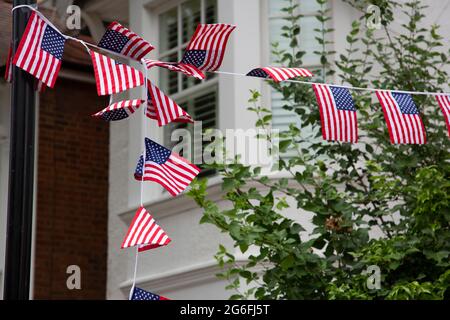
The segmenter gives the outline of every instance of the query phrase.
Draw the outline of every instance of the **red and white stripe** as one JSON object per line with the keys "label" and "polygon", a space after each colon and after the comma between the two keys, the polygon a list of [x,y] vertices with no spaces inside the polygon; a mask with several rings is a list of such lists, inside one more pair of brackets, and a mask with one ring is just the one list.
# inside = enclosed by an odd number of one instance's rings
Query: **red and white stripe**
{"label": "red and white stripe", "polygon": [[392,96],[391,91],[381,90],[377,90],[376,94],[382,107],[385,119],[387,123],[391,143],[396,144],[426,144],[426,137],[425,128],[419,114],[402,114],[402,113],[398,104],[394,97]]}
{"label": "red and white stripe", "polygon": [[122,243],[121,249],[139,245],[139,251],[142,251],[155,248],[169,244],[171,240],[160,226],[156,222],[152,216],[144,207],[140,207],[136,212],[126,235]]}
{"label": "red and white stripe", "polygon": [[186,50],[207,50],[207,55],[205,61],[199,69],[203,70],[214,71],[218,69],[222,63],[228,40],[231,34],[236,27],[228,24],[199,24],[192,38],[187,46]]}
{"label": "red and white stripe", "polygon": [[436,99],[444,116],[448,132],[449,138],[450,136],[450,95],[438,95],[437,94]]}
{"label": "red and white stripe", "polygon": [[180,63],[166,62],[154,60],[147,59],[143,59],[145,64],[146,68],[149,69],[156,66],[159,67],[165,68],[172,71],[181,72],[186,75],[194,77],[201,80],[201,79],[205,79],[205,76],[203,72],[194,66],[189,64]]}
{"label": "red and white stripe", "polygon": [[356,143],[358,140],[358,128],[356,111],[339,110],[336,105],[331,89],[328,85],[320,84],[314,84],[313,88],[318,102],[321,120],[322,132],[323,139],[330,141],[334,141],[351,142]]}
{"label": "red and white stripe", "polygon": [[144,101],[140,99],[135,99],[131,100],[125,100],[117,102],[112,104],[100,111],[92,115],[94,117],[100,117],[104,114],[113,111],[120,109],[124,109],[127,113],[129,115],[133,114],[140,106]]}
{"label": "red and white stripe", "polygon": [[32,12],[24,33],[22,37],[13,61],[14,64],[33,75],[49,87],[53,88],[61,66],[61,61],[45,51],[41,49],[41,44],[45,30],[48,26],[46,22],[38,16],[37,12]]}
{"label": "red and white stripe", "polygon": [[144,84],[144,77],[141,72],[125,64],[116,64],[114,60],[91,50],[91,58],[93,63],[98,95],[108,95],[118,93],[134,87],[140,86]]}
{"label": "red and white stripe", "polygon": [[183,192],[196,176],[200,173],[200,169],[196,166],[180,156],[174,153],[173,152],[164,164],[159,164],[148,161],[145,164],[144,177],[134,177],[138,180],[143,180],[156,182],[163,186],[173,197]]}
{"label": "red and white stripe", "polygon": [[112,22],[107,28],[120,33],[130,39],[124,47],[120,53],[124,55],[139,61],[147,54],[155,48],[150,43],[139,36],[135,33],[126,28],[117,22]]}
{"label": "red and white stripe", "polygon": [[151,100],[152,101],[148,101],[147,116],[158,121],[158,126],[166,125],[171,122],[193,122],[192,117],[170,98],[166,95],[155,85],[150,81],[148,81],[148,88]]}
{"label": "red and white stripe", "polygon": [[313,75],[309,70],[302,68],[297,68],[275,67],[262,67],[264,68],[260,68],[265,71],[269,76],[271,78],[275,81],[278,82],[286,80],[297,77],[312,77]]}
{"label": "red and white stripe", "polygon": [[4,77],[5,81],[10,82],[8,83],[12,82],[12,46],[10,46],[8,52],[8,54],[5,66],[6,68]]}

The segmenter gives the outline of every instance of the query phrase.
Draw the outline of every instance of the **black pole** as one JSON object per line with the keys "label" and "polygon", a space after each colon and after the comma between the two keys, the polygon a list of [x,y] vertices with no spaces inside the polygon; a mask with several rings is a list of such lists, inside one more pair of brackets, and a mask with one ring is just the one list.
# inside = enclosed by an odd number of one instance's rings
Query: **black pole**
{"label": "black pole", "polygon": [[[32,233],[33,206],[35,123],[35,102],[34,79],[31,75],[14,66],[11,93],[11,128],[10,157],[7,229],[5,267],[4,288],[4,300],[28,300],[30,295],[30,276]],[[30,9],[18,9],[13,11],[13,31],[12,35],[13,47],[13,53],[15,53],[30,16]],[[13,5],[31,5],[36,2],[32,0],[14,0]]]}

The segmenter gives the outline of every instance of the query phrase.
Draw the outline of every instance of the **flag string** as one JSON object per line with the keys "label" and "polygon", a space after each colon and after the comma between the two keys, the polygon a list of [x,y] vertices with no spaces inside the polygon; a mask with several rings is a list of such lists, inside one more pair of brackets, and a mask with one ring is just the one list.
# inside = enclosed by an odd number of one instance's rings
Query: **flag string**
{"label": "flag string", "polygon": [[[19,8],[27,8],[35,12],[46,22],[56,30],[64,37],[69,40],[72,40],[80,43],[86,47],[89,53],[89,47],[91,47],[128,60],[130,58],[121,54],[98,46],[80,39],[64,34],[55,26],[41,13],[35,8],[29,5],[19,5],[12,8],[12,11]],[[398,93],[401,93],[413,95],[424,95],[433,96],[446,95],[450,95],[450,92],[437,92],[417,91],[413,91],[390,89],[383,89],[367,87],[358,87],[346,85],[332,84],[328,84],[328,85],[340,88],[345,88],[350,90],[359,91],[367,91],[371,92],[382,91],[394,91]],[[251,76],[241,73],[222,71],[206,71],[212,73],[234,76],[249,77],[257,78],[263,80],[268,81],[271,79],[264,79],[259,77]],[[307,85],[326,84],[319,82],[303,81],[299,80],[284,80],[283,82],[293,83]],[[141,60],[141,64],[145,65],[145,63]]]}
{"label": "flag string", "polygon": [[[332,84],[326,84],[328,85],[340,88],[344,88],[357,91],[369,91],[373,92],[380,91],[394,91],[397,93],[401,93],[415,95],[428,95],[432,96],[445,95],[450,95],[450,93],[444,92],[439,93],[437,92],[415,91],[395,90],[387,89],[383,89],[364,87],[357,87],[344,85]],[[240,73],[221,71],[213,71],[209,73],[212,73],[228,75],[246,77],[252,77],[267,81],[271,81],[273,79],[268,79],[245,75],[247,74]],[[287,82],[300,84],[311,85],[322,85],[327,83],[296,80],[283,80],[283,82]]]}
{"label": "flag string", "polygon": [[132,298],[132,296],[136,283],[137,271],[138,263],[139,249],[139,245],[136,246],[135,257],[135,262],[134,271],[133,280],[129,295],[129,300],[133,299]]}

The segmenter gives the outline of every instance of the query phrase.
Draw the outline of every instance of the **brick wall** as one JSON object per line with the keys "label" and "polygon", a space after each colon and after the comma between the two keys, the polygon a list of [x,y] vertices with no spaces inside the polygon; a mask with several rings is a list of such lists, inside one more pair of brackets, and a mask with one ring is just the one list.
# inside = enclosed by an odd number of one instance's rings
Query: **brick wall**
{"label": "brick wall", "polygon": [[[38,145],[36,247],[34,277],[34,299],[104,299],[106,294],[108,191],[109,125],[105,122],[93,119],[90,115],[107,105],[107,100],[97,96],[94,84],[88,84],[59,78],[55,90],[45,90],[40,99]],[[78,265],[81,269],[81,290],[68,290],[66,284],[67,277],[66,268],[70,265]]]}

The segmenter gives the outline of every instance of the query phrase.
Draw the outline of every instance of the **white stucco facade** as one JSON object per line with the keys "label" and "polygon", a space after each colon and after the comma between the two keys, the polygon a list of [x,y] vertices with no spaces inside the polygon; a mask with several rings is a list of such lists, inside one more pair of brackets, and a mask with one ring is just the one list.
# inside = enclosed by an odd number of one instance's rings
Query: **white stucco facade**
{"label": "white stucco facade", "polygon": [[[229,297],[232,293],[224,289],[226,283],[216,278],[217,268],[213,257],[220,243],[230,247],[231,243],[229,238],[210,225],[199,225],[201,212],[190,199],[184,196],[173,198],[161,195],[161,187],[155,184],[147,183],[145,189],[145,206],[174,241],[168,246],[140,254],[137,281],[137,286],[174,299],[221,299]],[[139,204],[139,183],[133,180],[132,175],[139,152],[142,133],[141,119],[135,117],[130,121],[111,125],[110,193],[109,240],[107,299],[123,299],[127,297],[132,281],[134,269],[134,250],[118,250],[132,216]],[[236,24],[237,28],[231,37],[221,70],[241,73],[245,73],[255,67],[267,65],[269,58],[267,23],[267,0],[218,0],[218,22]],[[253,127],[254,119],[252,113],[246,111],[249,89],[257,89],[265,94],[264,102],[270,101],[267,96],[269,91],[263,82],[258,80],[224,75],[218,75],[219,95],[219,129],[239,128],[244,129]],[[138,0],[130,2],[130,28],[154,43],[158,43],[158,12],[173,5],[178,1]],[[332,35],[333,46],[337,56],[345,51],[347,44],[345,38],[351,27],[351,22],[358,18],[358,13],[340,0],[331,1],[332,26],[335,30]],[[434,3],[426,19],[431,23],[440,23],[443,27],[441,32],[449,31],[449,22],[444,20],[438,7]],[[221,201],[220,181],[213,177],[210,182],[209,192],[211,197],[225,206]],[[298,210],[291,209],[285,213],[292,218],[301,220],[307,225],[311,215],[298,212]],[[153,124],[148,123],[148,135],[161,142],[163,132]],[[152,71],[151,78],[158,79],[156,71]],[[449,11],[448,0],[445,9]],[[157,49],[152,54],[158,54]]]}

